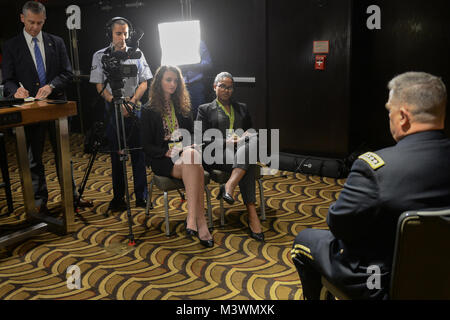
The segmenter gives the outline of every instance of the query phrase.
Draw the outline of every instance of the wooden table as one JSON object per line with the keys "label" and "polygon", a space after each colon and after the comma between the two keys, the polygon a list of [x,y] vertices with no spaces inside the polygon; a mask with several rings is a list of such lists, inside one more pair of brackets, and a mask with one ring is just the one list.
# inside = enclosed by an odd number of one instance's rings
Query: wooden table
{"label": "wooden table", "polygon": [[[63,234],[69,233],[74,231],[74,219],[73,194],[71,168],[70,159],[71,159],[68,123],[68,117],[76,115],[77,111],[76,103],[72,101],[62,104],[53,104],[46,101],[35,101],[16,107],[0,108],[0,119],[4,119],[0,122],[0,129],[15,127],[17,156],[23,193],[24,203],[27,221],[35,224],[31,227],[0,238],[0,246],[5,246],[43,231],[47,230]],[[56,126],[57,148],[57,154],[59,161],[61,193],[62,197],[63,219],[61,220],[42,214],[38,213],[35,204],[25,135],[24,125],[32,124],[46,121],[55,121]]]}

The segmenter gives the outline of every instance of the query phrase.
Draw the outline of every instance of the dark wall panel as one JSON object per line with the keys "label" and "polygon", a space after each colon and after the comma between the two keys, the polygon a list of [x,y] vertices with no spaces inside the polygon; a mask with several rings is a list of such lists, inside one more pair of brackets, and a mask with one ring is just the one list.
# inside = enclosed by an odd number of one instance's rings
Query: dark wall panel
{"label": "dark wall panel", "polygon": [[[268,105],[268,124],[270,128],[280,128],[280,150],[286,152],[332,156],[342,156],[348,153],[349,86],[350,21],[350,1],[320,1],[316,0],[298,1],[289,1],[268,1],[268,86],[269,90]],[[330,49],[326,63],[326,71],[314,71],[313,40],[330,40]]]}
{"label": "dark wall panel", "polygon": [[[375,1],[360,0],[354,1],[353,20],[352,65],[352,84],[351,137],[351,149],[356,148],[363,144],[372,149],[377,149],[394,143],[389,130],[388,114],[384,107],[388,99],[387,82],[396,75],[408,71],[421,71],[428,72],[441,77],[449,89],[450,85],[450,22],[450,5],[448,1],[440,0],[423,1],[417,0]],[[366,12],[367,7],[373,4],[378,5],[381,10],[381,30],[369,30],[366,25],[366,21],[369,16]],[[447,133],[450,133],[450,120],[447,116]]]}

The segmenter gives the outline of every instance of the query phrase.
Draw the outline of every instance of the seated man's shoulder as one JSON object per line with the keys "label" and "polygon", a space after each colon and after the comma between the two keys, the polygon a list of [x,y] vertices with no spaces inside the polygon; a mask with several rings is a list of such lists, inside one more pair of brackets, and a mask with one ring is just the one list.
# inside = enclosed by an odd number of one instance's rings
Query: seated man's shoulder
{"label": "seated man's shoulder", "polygon": [[368,165],[372,170],[376,171],[381,168],[391,167],[389,168],[397,167],[403,165],[406,160],[406,156],[401,152],[398,149],[396,145],[377,150],[373,152],[366,152],[360,155],[358,158]]}
{"label": "seated man's shoulder", "polygon": [[386,165],[383,155],[384,154],[383,149],[376,152],[367,152],[362,154],[357,158],[361,160],[366,164],[373,170],[377,170],[382,167]]}

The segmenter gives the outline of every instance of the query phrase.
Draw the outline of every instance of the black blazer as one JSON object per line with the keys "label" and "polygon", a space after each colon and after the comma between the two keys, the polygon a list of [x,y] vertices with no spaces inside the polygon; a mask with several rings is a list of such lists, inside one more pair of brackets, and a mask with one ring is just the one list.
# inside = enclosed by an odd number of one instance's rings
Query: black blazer
{"label": "black blazer", "polygon": [[[229,128],[229,123],[225,123],[223,122],[219,123],[217,113],[220,107],[215,98],[215,100],[209,103],[198,106],[198,111],[196,121],[202,121],[202,130],[204,133],[207,129],[214,128],[219,129],[225,137],[226,130]],[[252,128],[252,121],[249,113],[246,104],[234,101],[231,101],[234,109],[235,114],[239,115],[243,120],[243,124],[241,129],[245,131]]]}
{"label": "black blazer", "polygon": [[[168,142],[164,140],[165,136],[162,117],[159,112],[149,108],[143,108],[140,121],[141,140],[146,159],[146,165],[150,167],[152,158],[163,158],[168,150]],[[188,130],[192,135],[193,131],[193,121],[191,117],[185,117],[180,113],[176,111],[176,116],[178,121],[179,127]]]}
{"label": "black blazer", "polygon": [[[38,74],[29,49],[22,31],[20,34],[4,43],[3,50],[2,73],[3,81],[5,92],[5,96],[11,96],[15,93],[19,86],[19,81],[28,90],[31,96],[35,96],[40,86]],[[55,88],[49,98],[52,99],[66,99],[64,89],[71,83],[73,75],[71,65],[64,42],[60,37],[43,32],[42,33],[45,51],[46,76],[48,84],[53,84]]]}

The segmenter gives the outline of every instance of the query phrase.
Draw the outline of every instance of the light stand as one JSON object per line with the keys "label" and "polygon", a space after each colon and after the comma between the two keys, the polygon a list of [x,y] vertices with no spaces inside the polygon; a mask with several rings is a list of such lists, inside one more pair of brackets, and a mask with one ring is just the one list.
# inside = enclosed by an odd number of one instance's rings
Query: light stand
{"label": "light stand", "polygon": [[82,133],[84,134],[84,123],[82,111],[81,91],[80,86],[81,81],[83,77],[86,78],[86,76],[81,75],[79,59],[78,44],[77,32],[76,29],[69,29],[70,46],[70,50],[72,61],[72,67],[74,74],[74,81],[76,85],[77,97],[78,98],[77,109],[80,121],[80,128]]}

